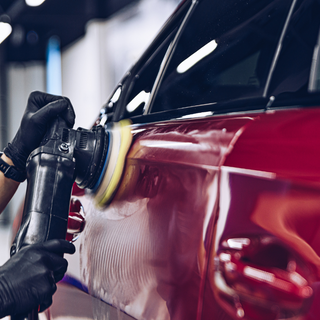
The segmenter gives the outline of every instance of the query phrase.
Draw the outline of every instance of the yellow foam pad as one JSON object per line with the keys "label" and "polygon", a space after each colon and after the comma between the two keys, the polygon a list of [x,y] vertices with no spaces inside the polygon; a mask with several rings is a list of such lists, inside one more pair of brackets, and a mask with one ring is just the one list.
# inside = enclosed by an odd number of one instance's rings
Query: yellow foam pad
{"label": "yellow foam pad", "polygon": [[94,197],[96,204],[101,207],[109,203],[113,196],[120,182],[122,175],[125,163],[126,156],[128,152],[131,145],[132,139],[132,135],[130,127],[132,121],[128,120],[123,120],[118,123],[114,123],[112,127],[109,131],[110,139],[112,139],[112,143],[109,144],[111,149],[108,154],[109,159],[105,160],[108,161],[106,170],[102,179],[100,185],[96,191]]}

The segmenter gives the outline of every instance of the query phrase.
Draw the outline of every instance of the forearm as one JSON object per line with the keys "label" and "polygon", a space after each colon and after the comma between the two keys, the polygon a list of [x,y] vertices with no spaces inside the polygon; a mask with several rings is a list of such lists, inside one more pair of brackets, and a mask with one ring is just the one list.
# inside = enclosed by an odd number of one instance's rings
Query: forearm
{"label": "forearm", "polygon": [[[0,172],[0,213],[2,212],[16,191],[19,185],[19,182],[17,182],[4,176],[3,172]],[[4,154],[2,154],[1,158],[10,165],[14,165],[13,164],[10,158],[9,158]]]}

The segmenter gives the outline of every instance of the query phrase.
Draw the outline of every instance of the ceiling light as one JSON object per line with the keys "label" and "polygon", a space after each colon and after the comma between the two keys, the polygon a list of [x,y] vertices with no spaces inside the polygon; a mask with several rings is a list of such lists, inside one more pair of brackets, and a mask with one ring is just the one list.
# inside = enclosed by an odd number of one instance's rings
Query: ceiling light
{"label": "ceiling light", "polygon": [[40,6],[45,0],[25,0],[25,1],[28,6],[37,7],[35,6]]}
{"label": "ceiling light", "polygon": [[12,28],[10,24],[5,22],[0,22],[0,43],[1,43],[11,34],[12,30]]}

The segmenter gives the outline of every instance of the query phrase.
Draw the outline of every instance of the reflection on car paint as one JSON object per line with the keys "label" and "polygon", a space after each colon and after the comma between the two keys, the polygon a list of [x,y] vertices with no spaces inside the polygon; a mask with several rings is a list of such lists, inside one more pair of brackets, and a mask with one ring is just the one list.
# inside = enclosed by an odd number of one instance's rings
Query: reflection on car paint
{"label": "reflection on car paint", "polygon": [[320,147],[317,120],[319,113],[317,109],[279,111],[262,115],[253,122],[243,133],[228,156],[221,170],[220,189],[220,208],[211,255],[208,273],[208,279],[218,301],[231,315],[251,319],[279,319],[297,317],[308,319],[319,312],[319,252],[320,252],[318,231],[319,227],[319,163],[317,155]]}
{"label": "reflection on car paint", "polygon": [[[212,314],[217,314],[217,319],[281,319],[300,316],[304,320],[308,320],[319,311],[319,237],[318,232],[319,184],[317,180],[319,162],[315,156],[319,149],[317,118],[319,109],[289,110],[243,117],[225,116],[163,123],[159,125],[148,125],[133,127],[134,139],[127,161],[121,184],[112,203],[106,208],[99,210],[95,208],[90,195],[79,191],[78,196],[85,210],[86,226],[80,238],[80,280],[91,295],[100,299],[119,310],[119,320],[122,313],[138,319],[211,319]],[[284,149],[291,162],[280,160]],[[270,161],[276,154],[278,162]]]}
{"label": "reflection on car paint", "polygon": [[[87,320],[108,320],[112,319],[131,320],[133,318],[123,313],[118,309],[105,303],[99,299],[93,297],[75,287],[68,285],[65,283],[59,283],[56,294],[53,297],[53,307],[52,307],[44,312],[39,314],[39,320],[46,320],[57,319],[72,320],[76,319]],[[70,307],[77,306],[72,310],[73,314],[70,314]],[[55,306],[60,306],[56,308]]]}
{"label": "reflection on car paint", "polygon": [[70,203],[68,222],[66,240],[74,242],[78,239],[79,235],[83,230],[85,226],[85,220],[84,215],[85,215],[82,204],[81,203],[77,198],[73,197],[72,196]]}
{"label": "reflection on car paint", "polygon": [[[82,280],[91,294],[120,309],[138,319],[196,319],[199,312],[199,291],[204,289],[202,283],[206,272],[207,254],[210,243],[210,232],[217,208],[218,180],[218,168],[242,127],[248,124],[254,118],[244,117],[210,121],[198,120],[199,123],[184,121],[179,125],[168,123],[156,128],[145,126],[145,130],[136,134],[133,145],[129,153],[122,182],[113,202],[106,208],[99,211],[92,205],[89,194],[80,200],[85,205],[86,219],[86,227],[81,237],[81,270]],[[187,307],[183,306],[186,298],[189,302]]]}
{"label": "reflection on car paint", "polygon": [[[221,194],[229,193],[229,203],[225,210],[220,210],[219,222],[216,229],[215,247],[212,253],[211,264],[209,268],[209,278],[217,299],[231,314],[251,319],[271,319],[286,318],[305,314],[310,306],[313,291],[311,286],[316,279],[316,270],[313,265],[315,261],[312,256],[306,260],[310,253],[310,248],[301,235],[294,231],[297,227],[306,230],[299,220],[294,219],[293,208],[302,219],[308,220],[306,214],[307,208],[302,209],[304,203],[298,195],[299,188],[286,181],[241,175],[222,171],[221,180]],[[293,203],[291,198],[292,194],[296,194]],[[305,200],[310,200],[310,194]],[[245,189],[241,188],[245,184]]]}

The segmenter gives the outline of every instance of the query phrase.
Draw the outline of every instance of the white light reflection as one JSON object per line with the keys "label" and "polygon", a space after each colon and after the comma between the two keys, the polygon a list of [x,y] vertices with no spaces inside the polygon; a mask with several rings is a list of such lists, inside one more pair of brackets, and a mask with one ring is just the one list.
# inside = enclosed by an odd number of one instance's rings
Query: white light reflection
{"label": "white light reflection", "polygon": [[237,267],[235,263],[231,262],[227,262],[226,264],[225,262],[225,268],[226,272],[232,272],[237,270]]}
{"label": "white light reflection", "polygon": [[104,114],[101,118],[99,125],[104,126],[106,123],[108,118],[107,114]]}
{"label": "white light reflection", "polygon": [[141,91],[137,96],[130,101],[126,107],[126,108],[128,112],[132,112],[138,108],[143,102],[145,105],[148,100],[150,95],[150,92]]}
{"label": "white light reflection", "polygon": [[144,129],[134,129],[130,132],[132,132],[132,134],[136,134],[144,131],[147,129],[142,128]]}
{"label": "white light reflection", "polygon": [[220,201],[219,199],[220,207],[219,218],[217,222],[217,227],[215,241],[214,240],[215,249],[217,252],[221,237],[221,236],[224,232],[227,219],[230,205],[231,201],[231,191],[229,183],[229,173],[225,171],[221,171],[220,190]]}
{"label": "white light reflection", "polygon": [[247,266],[246,266],[243,271],[244,275],[245,275],[250,278],[265,282],[272,283],[275,281],[275,277],[274,274],[264,271],[254,268]]}
{"label": "white light reflection", "polygon": [[258,269],[252,267],[246,266],[243,271],[244,275],[248,277],[259,281],[268,283],[274,287],[275,287],[281,290],[289,292],[292,292],[293,288],[291,283],[281,279],[274,277],[276,276],[272,273]]}
{"label": "white light reflection", "polygon": [[140,145],[148,147],[164,148],[173,149],[185,149],[187,145],[188,146],[192,145],[192,143],[190,142],[185,142],[167,141],[162,141],[158,140],[158,141],[149,140],[145,140],[140,142]]}
{"label": "white light reflection", "polygon": [[244,246],[248,246],[250,243],[250,239],[246,238],[235,238],[231,239],[227,239],[229,240],[223,242],[223,246],[233,249],[237,249],[239,250],[243,249]]}
{"label": "white light reflection", "polygon": [[0,23],[0,43],[1,43],[11,34],[12,30],[12,28],[10,24],[9,23],[1,22]]}
{"label": "white light reflection", "polygon": [[219,256],[220,261],[225,262],[229,262],[231,259],[231,255],[226,253],[221,253]]}
{"label": "white light reflection", "polygon": [[255,176],[258,177],[270,179],[274,179],[276,178],[276,174],[275,173],[267,172],[256,170],[240,168],[223,166],[222,165],[221,169],[228,172],[233,173],[245,175]]}
{"label": "white light reflection", "polygon": [[46,0],[25,0],[26,4],[29,6],[35,7],[40,5]]}
{"label": "white light reflection", "polygon": [[118,87],[117,89],[110,100],[111,102],[116,103],[118,100],[121,94],[122,89],[120,88],[122,87]]}
{"label": "white light reflection", "polygon": [[204,46],[190,56],[185,60],[178,65],[177,70],[178,73],[184,73],[205,57],[211,53],[216,49],[217,45],[216,41],[212,40]]}
{"label": "white light reflection", "polygon": [[299,274],[296,272],[291,272],[290,274],[289,272],[289,277],[291,281],[299,286],[306,286],[308,283],[305,278],[304,278]]}
{"label": "white light reflection", "polygon": [[191,119],[203,117],[210,116],[211,116],[215,113],[212,111],[208,111],[206,112],[202,112],[186,115],[183,116],[177,119]]}

